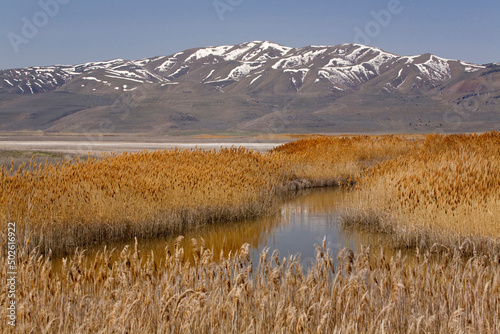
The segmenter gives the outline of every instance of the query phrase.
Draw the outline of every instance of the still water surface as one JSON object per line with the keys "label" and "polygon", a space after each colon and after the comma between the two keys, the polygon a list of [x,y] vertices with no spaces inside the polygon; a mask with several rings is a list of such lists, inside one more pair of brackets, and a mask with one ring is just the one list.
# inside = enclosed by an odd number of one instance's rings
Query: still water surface
{"label": "still water surface", "polygon": [[[184,250],[186,260],[192,258],[192,238],[197,239],[198,243],[203,239],[207,248],[212,250],[217,260],[222,250],[226,256],[230,251],[234,253],[245,243],[250,243],[250,256],[255,267],[258,263],[261,252],[268,247],[269,257],[274,250],[278,250],[280,259],[300,254],[301,260],[304,268],[308,268],[315,260],[316,254],[315,244],[321,245],[325,237],[327,247],[335,259],[339,251],[346,247],[354,251],[360,250],[362,245],[366,246],[371,245],[372,249],[377,249],[384,243],[383,236],[346,231],[341,227],[340,220],[347,193],[336,188],[319,188],[305,190],[290,194],[277,203],[276,208],[268,215],[252,220],[206,225],[167,237],[138,241],[138,248],[142,255],[150,255],[152,250],[158,263],[164,255],[166,245],[173,254],[175,239],[180,235],[185,236],[181,244]],[[134,241],[107,244],[108,249],[116,248],[116,256],[127,245],[134,246]],[[103,246],[89,248],[86,254],[93,255],[104,247]]]}

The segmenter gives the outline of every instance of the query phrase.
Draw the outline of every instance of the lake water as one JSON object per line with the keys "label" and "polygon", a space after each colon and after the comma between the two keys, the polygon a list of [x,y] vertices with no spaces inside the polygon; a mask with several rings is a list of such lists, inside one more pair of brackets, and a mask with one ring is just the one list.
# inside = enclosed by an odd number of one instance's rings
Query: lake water
{"label": "lake water", "polygon": [[[278,250],[280,259],[300,254],[303,267],[307,268],[315,261],[316,253],[315,244],[321,245],[326,237],[326,245],[335,259],[339,251],[346,247],[354,251],[360,250],[362,245],[370,245],[376,250],[384,243],[383,236],[346,231],[341,227],[340,220],[347,192],[336,188],[317,188],[290,193],[276,204],[275,208],[266,216],[250,220],[205,225],[166,237],[144,240],[138,240],[138,249],[144,257],[154,252],[157,263],[162,259],[167,244],[172,254],[174,249],[174,241],[181,234],[184,238],[180,244],[184,248],[185,259],[192,259],[192,238],[196,239],[198,244],[205,243],[205,247],[212,250],[217,260],[223,249],[225,256],[230,252],[234,253],[245,243],[250,243],[250,255],[255,268],[258,263],[260,255],[264,248],[268,248],[268,260],[274,250]],[[126,242],[107,244],[108,249],[116,248],[116,257],[126,245],[134,246],[134,240]],[[86,250],[87,254],[91,255],[104,248],[97,246]],[[57,258],[53,264],[58,268],[58,262]]]}
{"label": "lake water", "polygon": [[106,152],[136,152],[144,150],[165,150],[177,148],[180,149],[192,149],[217,150],[221,148],[242,147],[261,152],[265,152],[291,140],[277,140],[271,141],[267,140],[250,142],[246,141],[229,141],[183,142],[132,142],[124,141],[116,142],[90,139],[85,141],[63,141],[65,140],[52,141],[42,140],[32,141],[0,140],[0,150],[45,151],[64,153],[80,154],[85,155],[89,152],[96,154]]}

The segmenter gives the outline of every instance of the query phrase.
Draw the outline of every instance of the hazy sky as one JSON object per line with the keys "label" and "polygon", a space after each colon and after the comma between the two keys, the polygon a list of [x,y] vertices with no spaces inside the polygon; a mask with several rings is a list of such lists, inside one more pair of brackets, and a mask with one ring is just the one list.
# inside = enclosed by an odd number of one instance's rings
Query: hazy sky
{"label": "hazy sky", "polygon": [[403,55],[433,53],[443,57],[478,63],[500,62],[500,0],[463,1],[441,0],[359,0],[355,1],[311,0],[130,0],[0,0],[0,69],[40,65],[72,64],[118,58],[135,59],[169,54],[195,47],[241,43],[256,40],[268,40],[292,47],[312,45],[334,45],[349,42],[357,42],[379,47],[387,51]]}

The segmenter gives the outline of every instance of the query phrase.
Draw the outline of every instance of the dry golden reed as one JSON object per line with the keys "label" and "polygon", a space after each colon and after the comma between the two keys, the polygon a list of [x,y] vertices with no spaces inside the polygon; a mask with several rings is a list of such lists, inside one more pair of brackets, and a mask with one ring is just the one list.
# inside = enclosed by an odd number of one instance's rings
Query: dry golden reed
{"label": "dry golden reed", "polygon": [[392,234],[396,243],[403,247],[425,246],[430,247],[436,242],[449,247],[472,245],[471,251],[478,250],[500,252],[500,132],[491,132],[480,135],[430,135],[422,142],[416,142],[410,151],[393,159],[387,160],[375,166],[361,180],[359,185],[360,191],[355,192],[357,210],[353,210],[345,218],[346,224],[364,225],[377,230],[383,230]]}
{"label": "dry golden reed", "polygon": [[162,235],[201,223],[242,219],[258,215],[268,209],[276,194],[288,189],[339,184],[350,180],[365,166],[405,151],[409,144],[407,140],[393,136],[375,137],[358,136],[347,138],[316,137],[286,144],[266,154],[259,153],[240,148],[223,149],[218,151],[188,150],[177,150],[109,155],[98,159],[89,157],[85,160],[68,161],[57,163],[39,164],[31,162],[14,170],[0,169],[0,219],[3,227],[10,221],[18,222],[21,240],[31,239],[31,244],[55,251],[105,241]]}
{"label": "dry golden reed", "polygon": [[282,166],[268,156],[241,148],[232,148],[215,151],[189,150],[176,150],[113,155],[97,159],[20,167],[17,171],[0,169],[0,218],[3,229],[9,221],[17,222],[21,240],[26,240],[30,234],[33,244],[55,249],[64,249],[68,247],[137,236],[147,237],[167,233],[176,228],[183,228],[200,223],[241,219],[261,214],[273,199],[276,191],[283,183]]}
{"label": "dry golden reed", "polygon": [[[67,163],[28,166],[15,171],[0,170],[0,239],[4,245],[7,221],[15,221],[18,227],[17,332],[38,333],[408,333],[500,333],[500,262],[498,249],[500,206],[500,133],[491,132],[483,135],[432,135],[422,140],[393,136],[316,137],[284,145],[266,154],[239,149],[150,152],[118,155]],[[297,187],[346,183],[355,179],[359,189],[351,193],[350,202],[356,206],[345,222],[391,233],[397,245],[405,247],[426,246],[429,252],[417,255],[410,265],[400,256],[388,258],[382,253],[376,257],[366,249],[356,254],[344,249],[335,260],[324,246],[317,246],[317,261],[306,275],[298,258],[281,259],[277,253],[262,253],[258,267],[249,262],[249,243],[237,252],[215,257],[201,240],[191,239],[193,262],[186,261],[181,237],[163,255],[159,265],[151,255],[127,248],[121,251],[117,261],[107,249],[92,258],[79,250],[57,270],[53,270],[49,252],[39,253],[40,248],[68,248],[94,242],[167,233],[173,229],[209,221],[236,219],[262,214],[281,190]],[[5,281],[8,270],[5,250],[0,248],[0,280]],[[0,308],[6,309],[8,294],[4,283],[0,296]],[[0,332],[9,333],[9,327],[1,325]],[[442,254],[433,258],[430,251]]]}
{"label": "dry golden reed", "polygon": [[449,246],[481,242],[481,248],[498,249],[500,233],[500,148],[498,131],[480,135],[430,135],[423,139],[406,136],[364,136],[334,137],[318,136],[285,144],[265,154],[235,148],[216,151],[189,151],[177,150],[114,155],[102,158],[52,164],[31,164],[17,170],[0,169],[0,219],[3,227],[10,220],[18,223],[22,241],[31,236],[31,244],[54,250],[105,241],[162,235],[205,222],[235,220],[259,215],[268,209],[275,196],[284,190],[347,183],[357,180],[360,190],[355,192],[354,209],[344,219],[347,225],[365,226],[392,234],[397,244],[404,247],[431,246],[436,242]]}
{"label": "dry golden reed", "polygon": [[302,179],[305,186],[314,186],[335,185],[352,181],[358,175],[367,167],[401,154],[407,151],[411,145],[411,141],[401,136],[359,136],[341,137],[319,136],[287,143],[272,150],[269,154],[286,166],[291,180]]}
{"label": "dry golden reed", "polygon": [[[24,333],[423,333],[500,333],[500,266],[498,257],[478,256],[467,259],[451,252],[446,254],[438,261],[432,261],[429,253],[417,255],[411,266],[399,255],[389,258],[382,253],[374,256],[366,249],[356,254],[348,250],[340,252],[336,261],[323,246],[317,245],[316,261],[308,273],[304,273],[299,260],[295,258],[280,258],[278,254],[262,252],[256,271],[249,261],[249,244],[243,245],[239,251],[214,262],[212,253],[201,244],[195,256],[195,265],[184,264],[181,260],[183,252],[178,246],[163,254],[163,263],[157,267],[151,257],[125,247],[116,261],[111,260],[112,252],[105,249],[87,264],[86,254],[78,251],[66,261],[59,272],[53,272],[50,259],[36,253],[20,251],[17,298],[17,333]],[[4,282],[7,269],[6,256],[0,257],[0,277]],[[0,308],[5,309],[8,302],[5,283],[0,296]],[[0,333],[10,333],[9,326],[0,326]]]}

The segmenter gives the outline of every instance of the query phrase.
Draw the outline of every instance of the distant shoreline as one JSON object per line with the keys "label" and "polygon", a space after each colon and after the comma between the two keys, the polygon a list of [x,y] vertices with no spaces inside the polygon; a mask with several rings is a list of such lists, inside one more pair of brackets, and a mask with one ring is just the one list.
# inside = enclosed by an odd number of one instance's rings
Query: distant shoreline
{"label": "distant shoreline", "polygon": [[281,145],[285,141],[265,142],[192,142],[165,142],[161,143],[153,142],[122,142],[100,141],[0,141],[0,150],[13,151],[37,151],[86,154],[88,152],[94,153],[105,152],[135,152],[145,150],[165,150],[177,148],[182,149],[197,149],[195,148],[210,150],[233,147],[242,147],[263,152],[270,150],[275,147]]}

